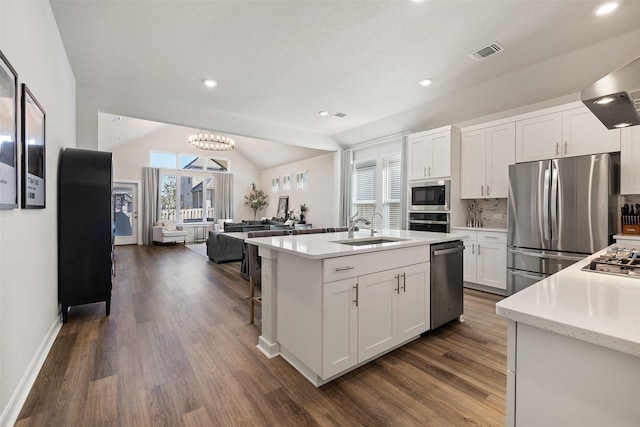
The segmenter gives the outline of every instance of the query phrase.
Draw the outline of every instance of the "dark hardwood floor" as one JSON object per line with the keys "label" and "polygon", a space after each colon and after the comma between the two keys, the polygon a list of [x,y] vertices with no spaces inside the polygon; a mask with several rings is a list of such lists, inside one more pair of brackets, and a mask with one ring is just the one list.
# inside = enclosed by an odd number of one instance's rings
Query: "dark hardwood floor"
{"label": "dark hardwood floor", "polygon": [[267,359],[256,348],[260,327],[260,309],[255,326],[248,323],[248,283],[239,278],[239,263],[217,265],[201,255],[180,245],[170,246],[129,246],[116,248],[117,274],[114,281],[111,315],[106,318],[104,303],[73,307],[19,416],[17,426],[228,426],[232,425],[293,426],[313,425],[342,426],[360,425],[373,426],[499,426],[504,424],[506,375],[506,322],[495,315],[495,304],[501,297],[465,289],[465,322],[449,324],[320,388],[313,386],[281,358]]}

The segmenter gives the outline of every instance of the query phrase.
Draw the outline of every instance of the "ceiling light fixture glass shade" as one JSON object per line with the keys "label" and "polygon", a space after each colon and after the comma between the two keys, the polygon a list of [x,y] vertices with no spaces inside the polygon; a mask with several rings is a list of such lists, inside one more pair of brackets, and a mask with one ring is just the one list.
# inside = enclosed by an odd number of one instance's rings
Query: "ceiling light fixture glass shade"
{"label": "ceiling light fixture glass shade", "polygon": [[214,151],[227,151],[235,149],[235,141],[231,138],[221,133],[201,131],[196,134],[190,135],[188,139],[189,144],[197,148]]}

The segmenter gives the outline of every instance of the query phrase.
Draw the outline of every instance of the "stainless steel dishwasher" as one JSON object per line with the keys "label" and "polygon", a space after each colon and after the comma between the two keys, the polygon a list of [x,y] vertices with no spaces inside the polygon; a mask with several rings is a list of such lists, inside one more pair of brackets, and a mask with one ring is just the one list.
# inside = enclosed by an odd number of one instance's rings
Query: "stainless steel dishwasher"
{"label": "stainless steel dishwasher", "polygon": [[464,247],[461,241],[454,241],[439,244],[431,245],[431,278],[430,288],[431,304],[430,308],[431,318],[431,329],[434,329],[450,321],[460,317],[463,312],[463,255]]}

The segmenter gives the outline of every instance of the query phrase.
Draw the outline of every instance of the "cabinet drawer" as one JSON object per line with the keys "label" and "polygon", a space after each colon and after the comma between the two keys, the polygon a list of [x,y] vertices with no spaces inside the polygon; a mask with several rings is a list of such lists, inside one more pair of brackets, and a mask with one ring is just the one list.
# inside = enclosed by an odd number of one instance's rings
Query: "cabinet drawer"
{"label": "cabinet drawer", "polygon": [[477,231],[467,229],[463,229],[451,228],[449,233],[456,234],[465,235],[469,236],[463,239],[466,241],[475,241],[477,238]]}
{"label": "cabinet drawer", "polygon": [[482,242],[493,243],[506,243],[507,237],[506,233],[496,232],[479,231],[477,234],[477,240],[480,244]]}
{"label": "cabinet drawer", "polygon": [[429,261],[430,256],[429,245],[419,246],[381,251],[326,259],[323,263],[323,282],[329,282],[387,270]]}

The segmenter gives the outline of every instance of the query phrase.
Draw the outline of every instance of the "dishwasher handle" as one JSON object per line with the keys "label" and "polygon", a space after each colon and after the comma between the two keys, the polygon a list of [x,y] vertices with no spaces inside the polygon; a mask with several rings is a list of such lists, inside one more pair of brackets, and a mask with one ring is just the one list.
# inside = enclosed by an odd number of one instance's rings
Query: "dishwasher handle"
{"label": "dishwasher handle", "polygon": [[463,252],[465,248],[464,246],[459,246],[457,247],[448,249],[438,250],[433,251],[432,254],[435,256],[446,255],[461,252]]}

